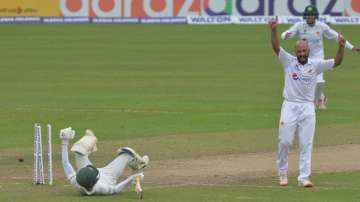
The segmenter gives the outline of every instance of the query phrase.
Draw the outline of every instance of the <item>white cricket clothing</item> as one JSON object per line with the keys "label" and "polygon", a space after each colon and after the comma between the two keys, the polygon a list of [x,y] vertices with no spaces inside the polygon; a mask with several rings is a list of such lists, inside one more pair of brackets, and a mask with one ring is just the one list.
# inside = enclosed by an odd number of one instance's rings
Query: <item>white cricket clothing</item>
{"label": "white cricket clothing", "polygon": [[[62,143],[62,162],[66,176],[69,180],[71,184],[83,194],[86,195],[107,195],[121,192],[125,188],[133,182],[136,176],[143,174],[141,173],[129,176],[128,178],[121,182],[117,183],[118,178],[121,176],[125,168],[132,159],[131,155],[123,154],[118,156],[111,162],[107,166],[98,169],[100,177],[97,183],[96,183],[91,191],[86,190],[86,189],[78,184],[76,180],[76,173],[70,163],[68,157],[68,144]],[[88,158],[88,155],[83,155],[75,152],[75,158],[78,171],[79,170],[87,165],[92,164]]]}
{"label": "white cricket clothing", "polygon": [[278,156],[277,160],[278,172],[279,176],[287,175],[288,171],[288,157],[290,146],[292,145],[296,130],[298,132],[299,142],[299,172],[298,181],[303,181],[309,178],[311,174],[311,157],[313,145],[313,140],[315,132],[315,126],[316,122],[315,109],[314,103],[310,102],[304,103],[300,103],[290,102],[285,100],[282,105],[280,121],[279,130]]}
{"label": "white cricket clothing", "polygon": [[316,85],[316,79],[317,75],[325,71],[333,68],[335,63],[334,59],[326,60],[315,60],[309,59],[307,63],[303,65],[299,63],[297,57],[294,56],[285,51],[283,48],[280,48],[279,59],[284,69],[285,83],[283,92],[283,96],[285,100],[292,102],[300,102],[298,103],[312,102],[314,101]]}
{"label": "white cricket clothing", "polygon": [[316,118],[315,113],[314,99],[316,84],[316,76],[324,71],[332,69],[335,63],[334,59],[326,60],[315,60],[309,59],[307,63],[303,65],[299,63],[296,57],[290,54],[280,47],[279,59],[284,69],[285,83],[283,94],[284,100],[281,111],[279,130],[279,139],[277,163],[279,176],[287,175],[288,169],[288,158],[289,148],[292,143],[296,131],[298,131],[300,152],[299,165],[299,172],[298,181],[301,182],[308,179],[311,173],[311,157],[315,127]]}
{"label": "white cricket clothing", "polygon": [[[313,26],[309,26],[306,22],[307,21],[304,21],[296,23],[292,26],[286,31],[281,34],[281,39],[285,39],[286,34],[288,33],[290,38],[294,37],[297,33],[300,39],[308,41],[310,50],[310,58],[323,59],[324,57],[324,53],[323,36],[324,36],[329,39],[332,39],[338,41],[338,36],[339,34],[328,26],[328,25],[324,23],[319,21],[315,21],[315,23]],[[348,41],[346,41],[346,45],[345,47],[351,50],[354,46]]]}
{"label": "white cricket clothing", "polygon": [[[312,59],[324,59],[324,53],[323,36],[329,39],[332,39],[338,41],[338,34],[335,30],[331,29],[328,25],[324,23],[316,20],[314,26],[309,26],[304,19],[304,21],[296,23],[287,30],[280,35],[283,40],[288,33],[290,38],[292,38],[296,35],[298,35],[300,39],[308,41],[310,50],[310,55],[308,56]],[[318,75],[317,80],[318,83],[325,83],[322,73]],[[351,50],[355,47],[348,41],[346,41],[345,47]]]}

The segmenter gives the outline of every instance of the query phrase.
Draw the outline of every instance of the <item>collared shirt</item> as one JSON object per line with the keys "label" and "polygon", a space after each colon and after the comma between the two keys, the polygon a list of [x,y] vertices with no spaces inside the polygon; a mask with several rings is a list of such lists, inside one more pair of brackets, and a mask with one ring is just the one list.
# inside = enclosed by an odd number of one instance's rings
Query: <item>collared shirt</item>
{"label": "collared shirt", "polygon": [[[309,44],[310,52],[310,53],[309,57],[313,59],[324,59],[324,53],[323,36],[324,36],[329,39],[338,40],[338,33],[332,29],[326,24],[317,20],[313,26],[309,26],[306,22],[307,21],[303,21],[301,22],[296,23],[292,26],[286,31],[282,33],[281,37],[284,39],[286,34],[289,33],[291,38],[298,34],[299,38],[303,40],[307,40]],[[350,50],[354,47],[350,42],[346,41],[345,47]]]}
{"label": "collared shirt", "polygon": [[294,56],[285,51],[281,46],[280,48],[279,59],[284,69],[285,83],[283,92],[283,96],[285,100],[293,102],[298,102],[302,103],[309,102],[313,102],[315,98],[316,80],[317,75],[325,71],[333,68],[335,63],[334,59],[324,60],[315,60],[309,59],[307,63],[303,65],[299,63],[297,57]]}

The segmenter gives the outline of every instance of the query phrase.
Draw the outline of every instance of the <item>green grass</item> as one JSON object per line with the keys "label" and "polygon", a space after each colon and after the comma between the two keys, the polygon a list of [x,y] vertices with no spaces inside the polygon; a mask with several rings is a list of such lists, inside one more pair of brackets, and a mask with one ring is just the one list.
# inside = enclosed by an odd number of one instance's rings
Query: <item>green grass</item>
{"label": "green grass", "polygon": [[[266,202],[289,202],[287,201],[302,202],[310,201],[315,202],[355,202],[360,200],[360,172],[352,172],[350,173],[338,173],[317,175],[313,177],[317,186],[312,189],[299,188],[295,183],[296,178],[290,178],[291,182],[288,187],[281,187],[277,185],[273,178],[260,179],[257,181],[246,182],[241,182],[231,185],[212,185],[190,186],[156,186],[148,185],[145,190],[144,201],[153,202],[161,201],[166,202],[181,202],[185,201],[190,202],[231,202],[235,201]],[[21,201],[39,201],[37,202],[48,201],[50,197],[52,201],[138,201],[135,194],[132,190],[128,189],[122,193],[117,195],[102,197],[104,196],[86,197],[82,196],[71,187],[67,185],[64,181],[58,182],[52,187],[46,186],[34,186],[26,181],[19,180],[8,182],[10,181],[1,182],[0,187],[0,200],[4,202]]]}
{"label": "green grass", "polygon": [[[270,48],[268,26],[188,26],[76,25],[2,25],[0,36],[2,40],[0,51],[2,57],[0,75],[0,120],[0,133],[4,135],[0,147],[31,146],[32,123],[37,122],[49,122],[54,124],[56,130],[70,125],[81,131],[88,127],[94,129],[101,139],[121,139],[169,135],[198,134],[232,131],[243,129],[275,128],[278,123],[283,81],[281,68]],[[326,90],[330,101],[328,111],[319,114],[319,125],[338,123],[358,122],[360,109],[356,105],[360,99],[359,87],[356,83],[360,70],[356,67],[357,56],[348,51],[342,68],[325,75],[328,82]],[[356,26],[336,27],[357,45],[356,36],[360,28]],[[329,42],[327,49],[328,55],[335,52],[336,42]],[[282,44],[289,50],[293,49],[293,41]]]}
{"label": "green grass", "polygon": [[[146,152],[155,160],[182,158],[231,153],[270,151],[276,150],[276,133],[282,100],[283,74],[280,65],[270,47],[268,26],[198,26],[178,25],[174,26],[92,25],[0,25],[1,46],[0,93],[0,170],[14,171],[14,176],[31,172],[33,126],[34,122],[53,123],[56,136],[60,128],[72,126],[76,129],[78,139],[85,128],[92,128],[99,138],[99,155],[94,158],[101,161],[118,146],[126,144],[139,148],[141,153]],[[352,173],[326,174],[313,176],[318,188],[309,190],[301,189],[293,184],[286,188],[277,187],[273,179],[263,179],[231,185],[170,187],[147,186],[146,201],[316,201],[359,201],[359,172]],[[342,67],[326,74],[326,92],[329,98],[329,110],[318,113],[316,145],[360,144],[359,128],[360,116],[360,94],[358,56],[347,51]],[[0,201],[48,201],[51,196],[51,201],[135,201],[133,193],[129,190],[120,195],[105,197],[80,197],[64,179],[59,179],[54,187],[31,187],[29,180],[11,180],[6,176],[0,180]],[[356,45],[360,44],[358,36],[360,26],[339,26],[335,27]],[[326,41],[326,54],[329,58],[334,55],[337,45],[332,41]],[[21,167],[14,160],[17,154],[25,156],[27,168]],[[294,45],[294,40],[282,43],[285,48],[291,52]],[[56,170],[62,171],[56,156]],[[280,31],[284,30],[287,26],[281,26]],[[60,142],[55,137],[55,144]],[[58,146],[55,151],[59,153]]]}

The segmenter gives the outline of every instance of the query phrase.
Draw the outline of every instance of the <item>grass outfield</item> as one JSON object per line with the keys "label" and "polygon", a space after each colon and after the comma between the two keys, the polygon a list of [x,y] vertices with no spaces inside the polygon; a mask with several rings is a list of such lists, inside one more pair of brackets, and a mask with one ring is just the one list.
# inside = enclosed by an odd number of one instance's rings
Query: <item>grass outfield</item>
{"label": "grass outfield", "polygon": [[[105,25],[1,25],[0,108],[0,170],[13,168],[22,169],[15,160],[16,155],[24,155],[26,160],[32,159],[33,123],[53,123],[56,136],[60,128],[72,126],[77,130],[78,139],[86,127],[93,129],[100,140],[99,150],[106,150],[108,145],[101,145],[102,141],[118,143],[128,143],[143,152],[148,152],[152,159],[168,159],[220,154],[263,151],[274,151],[276,147],[276,132],[282,99],[283,75],[280,65],[270,47],[268,26],[200,26],[178,25],[171,26]],[[146,201],[259,201],[296,201],[295,197],[304,201],[359,201],[359,172],[332,175],[328,174],[314,176],[319,182],[320,187],[307,191],[298,188],[294,185],[284,189],[274,186],[272,179],[242,183],[238,185],[158,188],[154,185],[147,191]],[[326,92],[329,98],[328,110],[318,113],[318,128],[315,145],[360,144],[359,128],[360,114],[359,56],[347,51],[342,67],[325,75],[327,81]],[[0,201],[24,201],[30,199],[46,200],[52,195],[56,201],[70,200],[113,201],[125,198],[132,202],[133,192],[126,192],[121,196],[85,198],[79,197],[73,189],[64,185],[65,181],[59,179],[55,188],[29,186],[29,182],[21,179],[7,180],[0,179]],[[339,26],[334,28],[345,35],[355,45],[359,45],[360,26]],[[335,41],[326,41],[326,56],[334,56],[337,45]],[[291,52],[294,45],[293,41],[281,43]],[[280,31],[284,30],[287,26],[281,26]],[[60,163],[56,157],[57,168]],[[55,137],[55,144],[60,142]]]}
{"label": "grass outfield", "polygon": [[[175,134],[179,135],[192,133],[201,134],[211,132],[235,131],[241,129],[275,128],[278,124],[283,80],[282,70],[270,47],[268,26],[181,26],[79,25],[2,25],[0,35],[2,42],[0,49],[1,58],[0,87],[1,96],[0,103],[0,131],[3,136],[0,147],[28,146],[32,144],[32,123],[37,122],[52,122],[56,129],[70,125],[81,131],[89,127],[96,131],[101,139],[118,139],[159,136]],[[329,99],[329,110],[319,114],[319,125],[325,124],[359,122],[360,109],[357,105],[360,99],[358,80],[360,70],[357,66],[360,57],[347,51],[342,69],[326,74],[328,84],[326,89]],[[357,35],[360,30],[358,26],[335,27],[349,37],[354,44],[360,44]],[[330,42],[327,47],[327,55],[335,54],[336,42]],[[294,41],[283,43],[287,48],[293,50]]]}
{"label": "grass outfield", "polygon": [[[351,173],[329,174],[318,175],[313,178],[320,183],[315,188],[309,189],[299,188],[296,184],[292,183],[287,187],[274,186],[274,179],[262,179],[258,181],[248,182],[236,185],[211,185],[170,187],[148,186],[145,188],[144,201],[153,202],[185,202],[236,202],[240,201],[257,202],[286,202],[290,201],[299,202],[344,202],[342,201],[352,202],[359,201],[360,197],[360,172],[355,172]],[[134,192],[129,189],[120,194],[116,195],[103,197],[99,196],[91,197],[86,197],[82,196],[71,187],[63,182],[57,183],[54,187],[42,186],[31,186],[28,181],[17,181],[16,183],[12,182],[0,182],[0,188],[1,192],[0,201],[35,201],[42,202],[49,201],[49,197],[53,202],[65,201],[138,201]],[[295,182],[296,179],[289,179]]]}

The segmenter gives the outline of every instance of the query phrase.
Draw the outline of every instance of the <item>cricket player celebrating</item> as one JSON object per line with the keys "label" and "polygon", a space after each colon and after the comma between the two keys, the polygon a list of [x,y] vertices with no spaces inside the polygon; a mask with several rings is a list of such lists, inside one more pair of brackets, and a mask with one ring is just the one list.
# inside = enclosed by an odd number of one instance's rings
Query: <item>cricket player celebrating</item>
{"label": "cricket player celebrating", "polygon": [[344,53],[344,49],[346,42],[343,36],[339,35],[338,41],[339,45],[335,59],[324,60],[320,59],[309,58],[310,47],[308,40],[298,40],[295,47],[296,56],[291,55],[280,46],[277,34],[277,19],[269,22],[271,30],[271,39],[272,47],[279,59],[283,67],[284,71],[285,83],[283,93],[284,100],[282,105],[279,129],[278,155],[277,160],[278,172],[281,186],[286,186],[288,183],[287,172],[288,174],[288,158],[289,148],[292,144],[296,131],[298,132],[299,140],[299,171],[298,182],[299,186],[308,187],[312,187],[313,185],[309,178],[311,174],[311,157],[313,145],[313,141],[315,130],[315,121],[316,123],[314,100],[316,84],[316,76],[327,70],[330,70],[341,64]]}
{"label": "cricket player celebrating", "polygon": [[[332,29],[326,24],[317,20],[319,15],[318,10],[315,6],[310,5],[305,8],[303,15],[305,21],[299,22],[295,24],[287,30],[281,34],[281,38],[285,40],[293,37],[298,33],[299,38],[303,40],[307,40],[310,48],[310,53],[309,57],[312,59],[324,59],[324,55],[323,36],[330,39],[338,40],[339,36],[337,32]],[[323,73],[320,73],[317,77],[317,84],[315,92],[315,102],[318,108],[322,110],[326,109],[326,97],[323,91],[325,81],[323,77]],[[345,47],[355,52],[360,52],[360,48],[356,48],[348,41],[346,41]]]}
{"label": "cricket player celebrating", "polygon": [[[88,155],[97,150],[96,144],[97,142],[97,138],[91,130],[87,130],[84,136],[80,140],[75,143],[71,149],[72,152],[74,152],[77,170],[76,173],[68,159],[68,150],[69,140],[74,138],[75,132],[71,127],[60,130],[60,138],[62,141],[62,162],[66,177],[69,179],[70,183],[84,195],[106,195],[118,193],[135,181],[136,181],[136,185],[135,189],[139,196],[139,198],[142,198],[142,190],[140,185],[140,181],[144,176],[141,170],[147,166],[149,162],[148,156],[139,156],[135,151],[128,147],[120,148],[118,151],[118,156],[106,166],[102,168],[95,168],[88,158]],[[130,176],[122,182],[118,183],[118,179],[122,174],[127,165],[136,173]]]}

